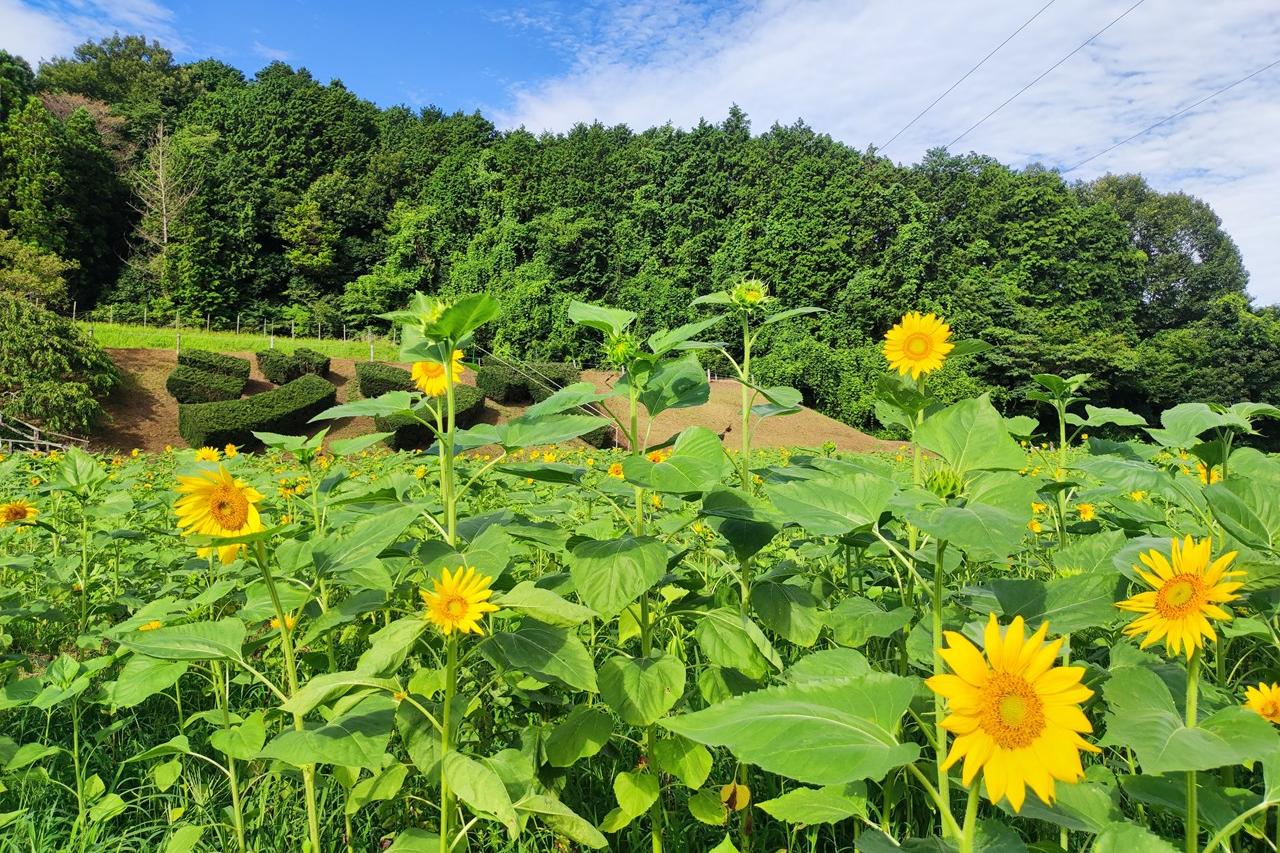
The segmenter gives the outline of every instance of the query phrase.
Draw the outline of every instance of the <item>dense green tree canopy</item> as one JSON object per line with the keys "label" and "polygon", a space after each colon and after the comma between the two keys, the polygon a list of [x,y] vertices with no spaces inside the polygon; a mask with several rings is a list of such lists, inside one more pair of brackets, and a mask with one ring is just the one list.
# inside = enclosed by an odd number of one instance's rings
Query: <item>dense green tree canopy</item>
{"label": "dense green tree canopy", "polygon": [[[690,300],[748,275],[764,279],[783,304],[824,306],[827,313],[780,325],[763,341],[757,364],[763,378],[795,385],[820,409],[859,426],[874,426],[869,383],[884,367],[877,350],[885,330],[906,310],[933,310],[948,316],[960,337],[981,337],[995,348],[943,374],[944,396],[988,389],[1008,408],[1021,405],[1032,372],[1093,373],[1093,398],[1145,410],[1186,399],[1274,398],[1280,378],[1280,317],[1250,305],[1241,255],[1208,205],[1190,196],[1157,192],[1135,174],[1073,184],[1043,167],[1013,169],[988,157],[937,150],[908,167],[843,144],[801,123],[752,134],[747,116],[734,106],[722,122],[643,130],[582,123],[563,135],[499,132],[483,116],[375,107],[335,80],[323,84],[305,70],[274,62],[250,78],[215,60],[179,65],[169,52],[143,38],[113,36],[42,66],[34,76],[19,58],[0,54],[0,105],[6,112],[0,179],[0,224],[21,241],[79,264],[69,275],[73,299],[116,306],[116,316],[175,311],[232,323],[237,316],[364,329],[416,289],[440,294],[490,290],[506,308],[480,345],[518,358],[597,360],[590,341],[565,320],[570,299],[605,302],[635,310],[645,331],[693,319]],[[168,156],[181,211],[158,220],[155,173]],[[114,140],[97,104],[121,121],[131,149]]]}

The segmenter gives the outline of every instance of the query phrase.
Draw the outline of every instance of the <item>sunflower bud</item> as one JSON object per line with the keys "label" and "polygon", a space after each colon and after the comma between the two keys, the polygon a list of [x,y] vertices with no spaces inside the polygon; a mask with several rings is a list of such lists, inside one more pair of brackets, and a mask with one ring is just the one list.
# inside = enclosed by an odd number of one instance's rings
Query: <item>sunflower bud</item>
{"label": "sunflower bud", "polygon": [[617,367],[625,366],[639,353],[639,348],[634,337],[629,333],[626,332],[610,336],[605,347],[605,357],[608,364]]}
{"label": "sunflower bud", "polygon": [[734,287],[730,294],[730,298],[734,305],[742,309],[751,310],[759,307],[769,300],[767,287],[762,281],[755,279],[745,279]]}
{"label": "sunflower bud", "polygon": [[941,499],[946,500],[959,497],[964,489],[964,483],[958,474],[949,467],[944,466],[935,469],[928,474],[925,483],[926,488]]}

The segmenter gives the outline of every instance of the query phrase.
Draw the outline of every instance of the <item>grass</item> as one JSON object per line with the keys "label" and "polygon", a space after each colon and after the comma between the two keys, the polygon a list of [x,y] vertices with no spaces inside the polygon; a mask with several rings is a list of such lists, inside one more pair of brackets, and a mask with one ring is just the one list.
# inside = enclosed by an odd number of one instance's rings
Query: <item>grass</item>
{"label": "grass", "polygon": [[[173,327],[163,327],[81,321],[77,324],[92,336],[102,347],[113,348],[174,349],[177,332]],[[255,352],[269,348],[271,341],[268,335],[222,331],[205,331],[198,329],[180,329],[181,345],[185,348],[205,349],[222,352]],[[275,335],[275,346],[289,351],[301,347],[307,347],[331,357],[365,360],[370,358],[370,343],[362,339],[340,340],[303,337],[292,338]],[[382,336],[373,340],[373,360],[398,361],[398,348]]]}

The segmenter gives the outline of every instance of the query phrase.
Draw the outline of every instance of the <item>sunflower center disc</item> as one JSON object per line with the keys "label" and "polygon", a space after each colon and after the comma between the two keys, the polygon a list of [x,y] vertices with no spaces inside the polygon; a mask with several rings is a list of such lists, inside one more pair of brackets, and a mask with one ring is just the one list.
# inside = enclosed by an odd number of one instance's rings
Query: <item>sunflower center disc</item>
{"label": "sunflower center disc", "polygon": [[1044,729],[1045,723],[1042,703],[1032,687],[1020,676],[1003,672],[993,673],[986,686],[980,726],[1001,747],[1007,749],[1023,748],[1030,745]]}
{"label": "sunflower center disc", "polygon": [[247,524],[249,504],[246,497],[238,488],[228,485],[220,485],[212,490],[209,501],[209,513],[222,528],[227,531],[239,531]]}
{"label": "sunflower center disc", "polygon": [[1184,574],[1175,577],[1166,582],[1157,595],[1157,609],[1161,615],[1167,618],[1177,618],[1198,607],[1201,599],[1202,585],[1198,577],[1192,575]]}
{"label": "sunflower center disc", "polygon": [[444,608],[445,612],[450,619],[458,620],[466,615],[468,608],[468,602],[461,596],[454,595],[447,598],[444,604]]}
{"label": "sunflower center disc", "polygon": [[918,333],[910,335],[904,342],[903,345],[904,352],[909,356],[917,359],[925,356],[931,351],[931,343],[927,335]]}

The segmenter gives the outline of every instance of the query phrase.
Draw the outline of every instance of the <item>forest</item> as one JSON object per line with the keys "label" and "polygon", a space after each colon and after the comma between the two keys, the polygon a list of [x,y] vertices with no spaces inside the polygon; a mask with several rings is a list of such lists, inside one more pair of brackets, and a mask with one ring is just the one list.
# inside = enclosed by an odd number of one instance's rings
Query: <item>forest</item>
{"label": "forest", "polygon": [[1017,170],[981,154],[935,150],[910,166],[842,143],[801,122],[754,132],[746,114],[730,104],[723,120],[636,130],[585,121],[564,134],[498,129],[483,115],[377,106],[342,85],[276,61],[249,77],[216,59],[180,64],[165,47],[141,37],[115,35],[38,66],[0,51],[0,288],[80,316],[214,325],[277,323],[385,330],[380,314],[400,308],[414,291],[447,296],[489,291],[502,303],[501,317],[476,338],[479,346],[510,358],[600,362],[597,342],[565,319],[571,300],[605,303],[635,311],[643,333],[697,319],[691,300],[749,277],[763,281],[781,306],[816,305],[827,310],[763,333],[752,365],[762,381],[797,387],[810,405],[849,424],[873,430],[881,337],[905,311],[936,311],[948,317],[959,338],[982,338],[991,349],[948,365],[933,382],[944,402],[987,391],[1004,412],[1025,411],[1034,373],[1088,373],[1090,398],[1149,415],[1178,402],[1271,401],[1280,387],[1280,312],[1251,303],[1241,254],[1208,204],[1186,194],[1157,192],[1139,175],[1113,175],[1076,183],[1037,165]]}

